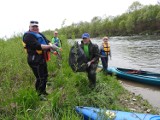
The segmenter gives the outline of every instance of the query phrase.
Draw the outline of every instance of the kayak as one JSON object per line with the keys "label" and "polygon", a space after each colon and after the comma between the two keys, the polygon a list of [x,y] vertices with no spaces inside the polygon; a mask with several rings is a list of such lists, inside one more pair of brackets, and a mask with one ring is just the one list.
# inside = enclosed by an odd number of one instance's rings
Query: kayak
{"label": "kayak", "polygon": [[76,108],[75,108],[77,113],[81,114],[83,116],[84,120],[160,120],[160,115],[156,115],[144,113],[128,112],[113,110],[102,109],[98,108],[90,107],[76,106]]}
{"label": "kayak", "polygon": [[139,82],[152,85],[160,85],[160,74],[147,71],[138,70],[130,69],[123,68],[113,67],[108,67],[108,69],[106,69],[106,72],[111,74],[115,74],[117,77],[125,79]]}

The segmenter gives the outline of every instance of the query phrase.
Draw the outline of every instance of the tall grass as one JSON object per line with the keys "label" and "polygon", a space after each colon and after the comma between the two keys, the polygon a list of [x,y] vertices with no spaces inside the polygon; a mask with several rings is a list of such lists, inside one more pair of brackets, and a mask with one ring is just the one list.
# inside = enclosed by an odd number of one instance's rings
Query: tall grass
{"label": "tall grass", "polygon": [[[26,57],[27,57],[22,45],[22,36],[16,36],[6,41],[0,41],[0,103],[0,119],[7,120],[14,120],[12,119],[21,120],[67,120],[80,120],[83,118],[75,112],[75,106],[91,106],[111,109],[118,110],[125,110],[129,111],[128,107],[119,102],[121,96],[126,96],[130,94],[125,90],[123,88],[116,79],[115,77],[109,76],[106,75],[102,72],[97,73],[97,85],[95,89],[91,90],[88,86],[88,79],[85,73],[74,73],[69,66],[68,61],[70,47],[65,36],[61,35],[60,37],[63,43],[62,50],[62,66],[57,68],[56,60],[56,56],[51,54],[51,61],[48,62],[49,77],[48,80],[47,91],[50,93],[48,97],[48,101],[40,101],[35,90],[34,85],[35,79],[33,74],[27,63]],[[153,110],[150,112],[155,113],[155,111]]]}

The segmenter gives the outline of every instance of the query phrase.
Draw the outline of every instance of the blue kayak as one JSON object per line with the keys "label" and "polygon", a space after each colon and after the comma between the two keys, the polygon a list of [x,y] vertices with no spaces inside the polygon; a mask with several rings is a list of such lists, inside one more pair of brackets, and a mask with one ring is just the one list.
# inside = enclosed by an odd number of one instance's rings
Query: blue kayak
{"label": "blue kayak", "polygon": [[117,77],[125,79],[139,82],[152,85],[160,85],[160,74],[147,71],[138,70],[130,69],[123,68],[113,67],[107,67],[109,68],[105,71],[112,74],[115,74]]}
{"label": "blue kayak", "polygon": [[156,115],[143,113],[127,112],[121,111],[112,110],[102,109],[91,107],[76,106],[76,110],[79,114],[83,115],[84,120],[160,120],[160,115]]}

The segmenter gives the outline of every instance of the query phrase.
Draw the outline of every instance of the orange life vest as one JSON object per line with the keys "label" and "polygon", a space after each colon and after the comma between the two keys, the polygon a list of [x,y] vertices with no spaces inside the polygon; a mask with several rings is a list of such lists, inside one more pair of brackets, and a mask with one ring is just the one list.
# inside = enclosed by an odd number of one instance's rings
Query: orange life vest
{"label": "orange life vest", "polygon": [[103,42],[102,46],[103,44],[103,48],[107,55],[111,54],[110,53],[110,45],[108,41],[107,44],[104,44]]}

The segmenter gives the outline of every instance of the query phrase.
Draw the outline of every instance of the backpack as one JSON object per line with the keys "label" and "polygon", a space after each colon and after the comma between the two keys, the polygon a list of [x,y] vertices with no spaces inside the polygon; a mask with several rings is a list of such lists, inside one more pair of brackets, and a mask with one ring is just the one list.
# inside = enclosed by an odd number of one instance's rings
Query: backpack
{"label": "backpack", "polygon": [[69,55],[69,64],[71,68],[74,72],[85,72],[87,67],[87,58],[83,50],[78,43],[79,42],[75,42],[73,46],[71,47]]}

